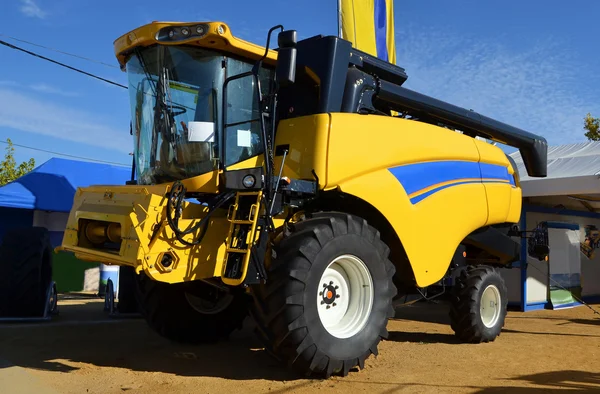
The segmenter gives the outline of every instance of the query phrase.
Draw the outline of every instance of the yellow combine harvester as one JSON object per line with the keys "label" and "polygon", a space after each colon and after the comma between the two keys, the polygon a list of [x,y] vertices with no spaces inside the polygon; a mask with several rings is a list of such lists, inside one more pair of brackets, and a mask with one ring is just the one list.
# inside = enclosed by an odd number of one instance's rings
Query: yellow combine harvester
{"label": "yellow combine harvester", "polygon": [[[380,340],[387,337],[387,320],[394,316],[393,299],[438,283],[449,271],[459,249],[467,259],[453,291],[451,319],[456,334],[467,342],[488,342],[500,334],[506,312],[507,290],[498,269],[515,260],[514,242],[500,248],[489,235],[506,236],[505,226],[520,220],[522,197],[515,165],[500,148],[474,137],[479,136],[519,148],[530,176],[546,177],[546,139],[402,87],[407,77],[405,70],[353,48],[350,42],[334,37],[317,36],[297,42],[295,31],[276,26],[269,31],[266,49],[235,38],[226,23],[153,23],[132,30],[115,41],[116,57],[129,79],[136,179],[127,185],[86,187],[77,190],[61,249],[75,253],[81,259],[119,265],[135,270],[136,297],[149,325],[166,338],[193,343],[212,341],[227,337],[250,314],[256,322],[258,335],[275,357],[303,373],[328,376],[347,373],[376,353]],[[278,30],[278,49],[269,51],[270,36]]]}

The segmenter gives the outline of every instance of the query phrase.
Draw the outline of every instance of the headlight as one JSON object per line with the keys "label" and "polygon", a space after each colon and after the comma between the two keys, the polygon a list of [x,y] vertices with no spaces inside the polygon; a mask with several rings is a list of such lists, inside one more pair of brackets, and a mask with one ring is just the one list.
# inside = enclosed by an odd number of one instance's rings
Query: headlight
{"label": "headlight", "polygon": [[253,188],[256,182],[256,181],[255,177],[252,175],[247,175],[243,178],[242,182],[245,188]]}

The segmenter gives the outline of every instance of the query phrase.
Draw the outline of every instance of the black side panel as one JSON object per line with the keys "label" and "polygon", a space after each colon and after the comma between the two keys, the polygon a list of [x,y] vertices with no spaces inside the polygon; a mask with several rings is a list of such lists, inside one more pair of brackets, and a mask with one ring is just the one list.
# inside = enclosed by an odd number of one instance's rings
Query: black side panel
{"label": "black side panel", "polygon": [[336,37],[316,37],[298,42],[296,81],[293,85],[279,89],[279,119],[287,118],[319,113],[340,112],[350,57],[351,43]]}
{"label": "black side panel", "polygon": [[520,245],[515,238],[508,236],[506,227],[497,228],[490,226],[469,235],[463,242],[465,244],[469,244],[479,248],[490,254],[499,258],[502,264],[507,264],[520,260]]}
{"label": "black side panel", "polygon": [[406,73],[404,68],[379,59],[359,50],[352,48],[350,61],[360,69],[370,74],[375,75],[382,79],[397,85],[402,85],[407,80],[408,76]]}

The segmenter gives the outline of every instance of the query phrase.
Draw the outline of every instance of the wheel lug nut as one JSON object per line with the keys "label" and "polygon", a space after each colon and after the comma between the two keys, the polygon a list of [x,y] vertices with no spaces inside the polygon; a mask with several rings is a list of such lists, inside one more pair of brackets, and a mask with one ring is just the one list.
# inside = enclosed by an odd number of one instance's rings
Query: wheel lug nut
{"label": "wheel lug nut", "polygon": [[323,296],[323,292],[319,292],[319,296]]}
{"label": "wheel lug nut", "polygon": [[336,296],[336,300],[338,298],[340,298],[340,296],[338,293]]}
{"label": "wheel lug nut", "polygon": [[324,283],[323,286],[325,289],[327,286],[327,284]]}
{"label": "wheel lug nut", "polygon": [[335,307],[336,305],[336,303],[333,303],[332,306]]}
{"label": "wheel lug nut", "polygon": [[327,304],[326,309],[330,309],[330,306],[328,305]]}
{"label": "wheel lug nut", "polygon": [[333,285],[333,281],[331,281],[330,280],[329,285]]}
{"label": "wheel lug nut", "polygon": [[337,289],[340,287],[336,286],[333,288],[337,290]]}
{"label": "wheel lug nut", "polygon": [[322,306],[325,302],[326,301],[321,301],[320,303]]}

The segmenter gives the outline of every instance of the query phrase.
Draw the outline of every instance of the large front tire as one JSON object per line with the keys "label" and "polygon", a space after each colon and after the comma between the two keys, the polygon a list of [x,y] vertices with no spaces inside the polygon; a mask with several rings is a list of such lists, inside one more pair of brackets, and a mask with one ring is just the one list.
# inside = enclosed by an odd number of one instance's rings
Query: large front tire
{"label": "large front tire", "polygon": [[[199,281],[186,283],[171,284],[155,281],[143,273],[137,277],[136,296],[139,307],[149,326],[160,335],[176,342],[190,344],[212,343],[227,339],[234,330],[241,329],[248,312],[249,298],[242,289],[232,288],[232,293],[217,295],[214,288],[210,285]],[[208,299],[214,295],[214,303]]]}
{"label": "large front tire", "polygon": [[276,254],[270,267],[266,284],[253,287],[255,302],[252,314],[257,324],[259,337],[264,341],[268,351],[278,359],[302,374],[328,377],[335,374],[347,375],[351,369],[357,367],[364,368],[364,362],[372,354],[377,355],[379,342],[388,336],[386,327],[389,318],[394,316],[392,301],[397,291],[392,279],[396,269],[388,259],[389,249],[379,238],[379,233],[364,220],[352,215],[337,213],[320,213],[294,225],[290,235],[285,237],[275,247]]}
{"label": "large front tire", "polygon": [[457,278],[452,293],[451,308],[450,312],[451,326],[458,338],[463,342],[472,343],[491,342],[501,334],[507,312],[507,289],[503,278],[497,268],[481,265],[483,266],[468,266]]}

